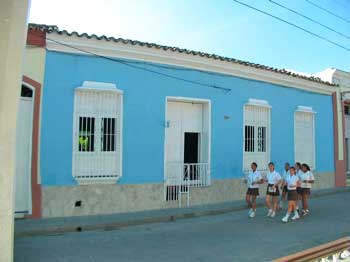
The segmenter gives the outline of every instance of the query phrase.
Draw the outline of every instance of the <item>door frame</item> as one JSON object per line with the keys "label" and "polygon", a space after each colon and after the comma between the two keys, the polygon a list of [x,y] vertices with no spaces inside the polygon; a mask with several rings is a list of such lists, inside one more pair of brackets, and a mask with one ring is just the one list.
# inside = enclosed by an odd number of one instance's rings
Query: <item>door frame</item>
{"label": "door frame", "polygon": [[31,201],[31,213],[25,216],[27,218],[40,218],[42,215],[42,190],[41,185],[39,168],[40,164],[40,128],[41,110],[42,88],[42,84],[25,75],[23,75],[21,84],[27,86],[33,90],[33,106],[34,106],[32,114],[33,114],[32,120],[33,120],[32,128],[31,151]]}
{"label": "door frame", "polygon": [[[163,172],[163,181],[166,181],[166,174],[167,154],[166,145],[167,139],[167,135],[166,128],[168,128],[167,118],[168,112],[168,102],[178,102],[189,103],[193,102],[202,104],[203,105],[207,105],[208,109],[208,160],[208,164],[210,168],[211,166],[211,101],[210,99],[206,99],[187,97],[183,97],[167,96],[166,95],[165,100],[164,131],[164,146],[163,144],[164,149]],[[202,145],[202,140],[201,143]]]}

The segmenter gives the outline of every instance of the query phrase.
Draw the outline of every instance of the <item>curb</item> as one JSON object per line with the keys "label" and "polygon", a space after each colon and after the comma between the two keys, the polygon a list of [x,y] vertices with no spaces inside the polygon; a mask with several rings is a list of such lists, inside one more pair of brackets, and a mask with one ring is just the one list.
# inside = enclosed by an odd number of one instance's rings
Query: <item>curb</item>
{"label": "curb", "polygon": [[[176,220],[207,216],[213,216],[247,209],[245,203],[241,200],[234,202],[221,203],[222,206],[218,205],[196,206],[180,209],[162,210],[162,213],[169,212],[166,214],[158,214],[154,215],[152,212],[156,213],[158,211],[149,211],[150,216],[142,216],[137,218],[136,214],[134,219],[127,219],[116,221],[111,221],[103,223],[86,223],[79,221],[79,217],[72,225],[64,225],[44,226],[32,229],[26,227],[26,225],[22,225],[22,229],[16,230],[17,226],[15,228],[15,237],[49,236],[75,232],[100,231],[106,231],[119,229],[132,226],[152,224],[166,222],[171,222]],[[318,198],[322,197],[346,192],[350,192],[350,188],[338,188],[330,190],[316,190],[312,193],[311,198]],[[257,206],[264,206],[264,198],[257,199]],[[21,221],[25,224],[27,221]],[[63,223],[66,220],[62,219]]]}

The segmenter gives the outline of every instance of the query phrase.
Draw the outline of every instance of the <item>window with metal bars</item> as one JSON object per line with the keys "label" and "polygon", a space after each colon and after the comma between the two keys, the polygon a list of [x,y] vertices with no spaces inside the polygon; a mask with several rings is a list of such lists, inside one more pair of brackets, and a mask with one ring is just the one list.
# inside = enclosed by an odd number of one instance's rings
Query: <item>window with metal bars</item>
{"label": "window with metal bars", "polygon": [[245,152],[254,152],[254,128],[256,127],[249,125],[245,125]]}
{"label": "window with metal bars", "polygon": [[265,170],[270,156],[269,146],[270,136],[269,138],[270,118],[270,106],[251,104],[247,103],[244,107],[244,134],[243,157],[243,170],[246,171],[250,169],[250,165],[252,162],[256,162],[260,170]]}
{"label": "window with metal bars", "polygon": [[112,90],[101,90],[80,88],[75,91],[75,102],[74,111],[75,117],[73,135],[73,175],[79,182],[89,180],[106,182],[106,180],[112,181],[121,176],[121,128],[120,119],[122,103],[122,97],[120,93]]}
{"label": "window with metal bars", "polygon": [[102,118],[101,121],[102,128],[101,135],[102,142],[101,145],[101,151],[105,152],[109,152],[117,150],[116,149],[116,118]]}
{"label": "window with metal bars", "polygon": [[80,152],[93,152],[94,150],[95,136],[94,138],[95,128],[95,118],[91,117],[79,117],[79,130],[78,147]]}

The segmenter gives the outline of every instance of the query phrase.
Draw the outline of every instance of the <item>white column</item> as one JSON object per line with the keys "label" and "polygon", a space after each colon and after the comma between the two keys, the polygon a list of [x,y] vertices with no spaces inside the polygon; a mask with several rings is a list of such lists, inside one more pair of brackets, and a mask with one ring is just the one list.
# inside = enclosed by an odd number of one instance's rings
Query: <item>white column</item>
{"label": "white column", "polygon": [[16,123],[17,115],[18,99],[20,94],[20,90],[22,74],[22,61],[27,29],[26,24],[29,2],[31,0],[1,0],[0,3],[0,262],[13,262],[13,240],[14,218],[14,194],[13,190],[14,172]]}

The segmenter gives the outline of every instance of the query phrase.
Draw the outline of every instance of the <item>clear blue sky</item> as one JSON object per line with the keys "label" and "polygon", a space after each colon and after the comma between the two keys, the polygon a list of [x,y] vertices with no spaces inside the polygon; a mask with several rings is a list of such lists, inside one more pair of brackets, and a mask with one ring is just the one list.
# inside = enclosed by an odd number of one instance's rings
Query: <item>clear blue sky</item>
{"label": "clear blue sky", "polygon": [[[350,71],[350,52],[346,51],[255,11],[242,6],[230,0],[95,0],[32,0],[29,21],[35,23],[54,24],[69,31],[85,32],[157,43],[211,53],[276,67],[312,73],[321,71],[329,67]],[[319,26],[273,4],[267,0],[239,0],[246,3],[285,19],[332,40],[350,49],[350,40]],[[304,0],[274,0],[280,3],[298,11],[350,36],[350,24],[311,5]],[[312,1],[350,21],[350,0],[312,0]]]}

